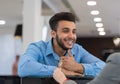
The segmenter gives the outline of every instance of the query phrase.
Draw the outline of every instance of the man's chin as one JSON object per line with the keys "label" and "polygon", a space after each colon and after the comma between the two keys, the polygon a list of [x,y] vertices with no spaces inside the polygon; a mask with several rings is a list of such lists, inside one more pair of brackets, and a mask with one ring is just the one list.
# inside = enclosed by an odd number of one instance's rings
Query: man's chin
{"label": "man's chin", "polygon": [[65,48],[70,49],[74,46],[69,46],[71,47],[67,47]]}
{"label": "man's chin", "polygon": [[73,47],[65,47],[62,49],[67,50],[68,50],[72,48]]}

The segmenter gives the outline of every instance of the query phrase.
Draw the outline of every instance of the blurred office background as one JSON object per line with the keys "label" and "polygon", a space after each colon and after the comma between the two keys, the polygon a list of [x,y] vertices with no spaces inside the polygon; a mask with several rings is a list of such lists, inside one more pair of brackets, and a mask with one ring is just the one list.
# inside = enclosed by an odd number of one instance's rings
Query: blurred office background
{"label": "blurred office background", "polygon": [[0,0],[0,75],[13,75],[13,66],[15,62],[17,56],[21,56],[28,45],[30,43],[36,41],[43,40],[48,41],[50,38],[50,29],[48,23],[49,18],[54,14],[58,12],[67,11],[71,12],[75,14],[77,18],[77,37],[78,35],[77,43],[81,44],[81,45],[91,53],[98,57],[99,58],[105,61],[108,55],[114,52],[119,52],[120,50],[120,9],[119,11],[120,5],[120,0]]}

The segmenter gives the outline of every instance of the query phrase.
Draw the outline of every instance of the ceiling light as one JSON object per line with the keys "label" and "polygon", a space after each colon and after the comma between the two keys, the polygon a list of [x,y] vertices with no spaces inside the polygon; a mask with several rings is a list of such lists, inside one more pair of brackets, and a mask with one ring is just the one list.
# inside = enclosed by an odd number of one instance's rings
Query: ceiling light
{"label": "ceiling light", "polygon": [[4,20],[0,20],[0,25],[4,25],[6,22]]}
{"label": "ceiling light", "polygon": [[103,31],[104,31],[104,28],[98,28],[97,31],[100,31],[98,32]]}
{"label": "ceiling light", "polygon": [[98,35],[106,35],[106,32],[102,31],[98,33],[100,34]]}
{"label": "ceiling light", "polygon": [[115,37],[114,39],[113,37],[113,42],[116,47],[120,46],[120,38],[119,37]]}
{"label": "ceiling light", "polygon": [[90,12],[92,16],[93,15],[98,15],[100,12],[98,10],[94,10]]}
{"label": "ceiling light", "polygon": [[103,27],[103,24],[101,23],[96,23],[96,27]]}
{"label": "ceiling light", "polygon": [[97,17],[93,19],[95,23],[96,22],[101,22],[103,20],[101,18]]}
{"label": "ceiling light", "polygon": [[88,0],[87,5],[92,6],[96,5],[96,1],[89,1]]}

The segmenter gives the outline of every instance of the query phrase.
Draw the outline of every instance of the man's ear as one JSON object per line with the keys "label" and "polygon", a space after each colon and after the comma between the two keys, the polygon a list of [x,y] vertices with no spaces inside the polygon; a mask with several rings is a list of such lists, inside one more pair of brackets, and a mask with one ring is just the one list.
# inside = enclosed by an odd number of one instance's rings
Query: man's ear
{"label": "man's ear", "polygon": [[52,39],[53,38],[57,37],[56,36],[56,33],[53,29],[51,32]]}

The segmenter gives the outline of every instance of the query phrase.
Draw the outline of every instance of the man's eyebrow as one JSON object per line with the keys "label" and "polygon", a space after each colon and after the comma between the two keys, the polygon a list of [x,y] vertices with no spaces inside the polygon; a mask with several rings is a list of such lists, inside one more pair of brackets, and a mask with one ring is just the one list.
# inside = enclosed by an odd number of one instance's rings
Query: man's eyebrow
{"label": "man's eyebrow", "polygon": [[[68,27],[64,27],[64,28],[61,29],[63,30],[69,30],[69,28]],[[75,31],[76,31],[76,28],[72,29]]]}
{"label": "man's eyebrow", "polygon": [[[69,29],[69,27],[65,27],[62,29]],[[72,29],[75,30],[76,30],[76,28]]]}
{"label": "man's eyebrow", "polygon": [[78,30],[76,28],[72,30]]}
{"label": "man's eyebrow", "polygon": [[70,29],[68,27],[64,27],[63,29]]}

